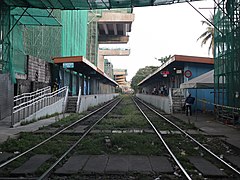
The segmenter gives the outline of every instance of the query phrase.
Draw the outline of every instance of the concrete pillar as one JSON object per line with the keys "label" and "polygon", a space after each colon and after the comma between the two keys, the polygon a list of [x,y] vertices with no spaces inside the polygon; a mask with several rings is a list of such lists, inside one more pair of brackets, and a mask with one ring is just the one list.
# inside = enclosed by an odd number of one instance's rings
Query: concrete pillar
{"label": "concrete pillar", "polygon": [[91,90],[92,94],[98,94],[98,88],[97,83],[97,79],[93,78],[95,79],[91,79]]}
{"label": "concrete pillar", "polygon": [[83,74],[80,78],[80,82],[81,84],[80,83],[81,87],[81,95],[84,95],[84,77]]}
{"label": "concrete pillar", "polygon": [[104,56],[103,55],[99,55],[98,58],[98,62],[97,66],[103,73],[104,71]]}

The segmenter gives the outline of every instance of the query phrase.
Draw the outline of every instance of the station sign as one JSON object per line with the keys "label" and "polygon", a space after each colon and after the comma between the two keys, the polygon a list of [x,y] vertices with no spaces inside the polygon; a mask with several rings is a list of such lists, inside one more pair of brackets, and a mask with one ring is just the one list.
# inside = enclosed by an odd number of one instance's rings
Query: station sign
{"label": "station sign", "polygon": [[192,76],[192,72],[190,70],[186,70],[184,73],[184,75],[186,78],[190,78]]}
{"label": "station sign", "polygon": [[74,68],[74,63],[63,63],[63,68]]}
{"label": "station sign", "polygon": [[161,71],[161,74],[164,75],[169,75],[171,73],[168,71]]}
{"label": "station sign", "polygon": [[176,74],[182,74],[182,70],[176,70]]}

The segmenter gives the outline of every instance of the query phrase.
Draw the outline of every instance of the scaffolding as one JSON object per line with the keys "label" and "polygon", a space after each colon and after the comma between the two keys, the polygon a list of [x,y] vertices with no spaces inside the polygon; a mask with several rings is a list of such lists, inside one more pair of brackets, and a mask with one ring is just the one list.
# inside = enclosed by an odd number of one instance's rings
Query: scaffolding
{"label": "scaffolding", "polygon": [[[22,32],[23,34],[24,43],[25,53],[44,60],[48,62],[52,62],[52,57],[59,56],[61,56],[61,45],[62,27],[58,26],[25,26]],[[57,19],[61,22],[61,11],[59,10],[55,10],[52,12]]]}
{"label": "scaffolding", "polygon": [[97,22],[98,20],[101,16],[101,11],[99,10],[91,10],[93,11],[89,11],[88,16],[88,21],[87,26],[88,24],[87,44],[87,53],[86,58],[92,63],[97,66],[98,56],[98,24]]}
{"label": "scaffolding", "polygon": [[230,0],[226,1],[225,0],[216,2],[215,14],[214,23],[219,30],[215,29],[215,35],[214,39],[215,45],[215,52],[214,56],[215,62],[215,98],[216,104],[234,107],[240,107],[240,97],[239,95],[240,91],[239,86],[240,88],[240,20],[240,11],[239,0],[234,1]]}
{"label": "scaffolding", "polygon": [[223,123],[239,124],[240,110],[240,51],[240,11],[239,0],[224,0],[222,1],[215,2],[216,4],[214,15],[214,23],[216,27],[215,29],[214,36],[214,75],[215,90],[214,92],[215,96],[216,112],[217,118],[225,122]]}
{"label": "scaffolding", "polygon": [[11,72],[12,70],[10,64],[11,63],[10,58],[10,37],[7,35],[9,35],[10,27],[10,7],[5,5],[3,2],[0,7],[0,73],[4,73]]}

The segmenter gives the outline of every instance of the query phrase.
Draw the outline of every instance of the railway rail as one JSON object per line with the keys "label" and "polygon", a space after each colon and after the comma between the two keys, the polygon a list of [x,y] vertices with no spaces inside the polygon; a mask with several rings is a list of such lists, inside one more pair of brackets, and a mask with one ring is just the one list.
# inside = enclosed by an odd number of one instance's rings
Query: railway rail
{"label": "railway rail", "polygon": [[[206,142],[201,143],[202,134],[195,134],[191,135],[187,130],[196,130],[193,126],[176,121],[172,121],[168,116],[135,97],[131,98],[126,98],[118,98],[102,106],[96,110],[65,127],[60,128],[56,133],[52,134],[44,133],[47,137],[46,139],[14,157],[1,164],[0,165],[0,179],[56,179],[67,178],[60,170],[66,170],[66,174],[71,175],[70,178],[81,179],[86,179],[90,178],[94,179],[126,179],[131,178],[140,179],[153,179],[162,177],[168,179],[194,179],[209,178],[215,179],[219,178],[223,179],[229,177],[235,179],[240,177],[240,171],[211,150],[210,144],[206,145]],[[196,157],[213,164],[221,174],[208,176],[201,172],[194,162]],[[36,162],[36,155],[42,158],[46,158],[39,169],[32,174],[27,171],[23,174],[19,172],[24,164],[34,158]],[[89,175],[83,170],[87,165],[92,160],[92,169],[98,166],[102,171],[91,172]],[[165,171],[159,170],[159,166],[166,166],[170,166],[173,171]],[[75,165],[83,164],[80,167],[72,167],[69,165],[75,161],[79,161]],[[93,151],[89,150],[96,146],[105,146]],[[58,149],[48,150],[53,145],[60,147]],[[158,162],[160,160],[167,161],[166,164]]]}
{"label": "railway rail", "polygon": [[[43,179],[47,177],[56,165],[68,155],[79,143],[92,129],[93,127],[107,115],[121,100],[122,99],[117,98],[104,105],[87,115],[76,121],[72,123],[66,127],[60,130],[56,133],[39,143],[25,151],[14,157],[1,164],[0,165],[0,169],[4,169],[0,172],[3,172],[5,167],[15,161],[31,153],[35,150],[43,145],[52,141],[56,141],[56,137],[61,135],[65,132],[75,128],[82,125],[83,124],[85,125],[84,132],[80,138],[74,138],[73,142],[75,140],[77,141],[73,143],[69,146],[69,148],[60,156],[62,157],[57,158],[58,160],[51,166],[39,177],[24,177],[20,176],[19,178],[13,177],[0,177],[0,179]],[[61,142],[64,143],[68,144],[68,142]]]}
{"label": "railway rail", "polygon": [[[240,171],[238,170],[227,162],[222,158],[217,155],[208,148],[206,147],[195,138],[188,133],[177,125],[162,114],[152,107],[148,105],[141,100],[137,98],[132,99],[136,105],[149,123],[152,127],[168,151],[171,156],[179,167],[184,175],[187,179],[192,179],[192,178],[185,168],[182,165],[175,155],[172,150],[166,142],[160,132],[163,129],[167,129],[163,126],[167,126],[165,124],[166,121],[169,124],[171,124],[173,128],[178,131],[182,133],[181,134],[182,139],[188,138],[189,139],[188,143],[194,143],[201,148],[212,157],[226,167],[231,171],[230,174],[226,175],[226,176],[230,177],[234,175],[232,174],[236,174],[231,178],[240,178]],[[152,118],[153,114],[153,113],[159,117],[160,117],[160,119],[158,118],[154,120],[154,118]],[[222,171],[222,167],[219,167],[219,170]],[[169,131],[174,130],[174,129],[170,128],[171,130]]]}

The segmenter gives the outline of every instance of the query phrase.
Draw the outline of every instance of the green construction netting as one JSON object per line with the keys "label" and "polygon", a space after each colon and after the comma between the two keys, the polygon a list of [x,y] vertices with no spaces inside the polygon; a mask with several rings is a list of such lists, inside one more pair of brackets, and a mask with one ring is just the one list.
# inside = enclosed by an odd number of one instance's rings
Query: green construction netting
{"label": "green construction netting", "polygon": [[[224,1],[220,1],[216,7],[218,7],[215,12],[214,18],[214,22],[215,26],[219,29],[219,31],[215,30],[214,35],[214,48],[215,52],[214,57],[214,73],[215,77],[214,81],[215,85],[215,103],[222,105],[228,105],[234,107],[240,107],[240,99],[239,95],[240,91],[239,89],[240,85],[239,76],[240,78],[240,30],[239,11],[237,4],[229,5],[233,1],[229,1],[226,5]],[[226,8],[226,12],[222,11]]]}
{"label": "green construction netting", "polygon": [[[24,52],[23,35],[23,27],[18,25],[11,31],[10,38],[11,56],[14,73],[25,74],[27,73],[27,57]],[[11,19],[11,24],[14,24],[16,21],[12,16]]]}
{"label": "green construction netting", "polygon": [[59,26],[61,25],[55,17],[53,16],[52,11],[45,9],[28,8],[25,12],[25,8],[17,7],[11,10],[11,15],[15,17],[14,18],[18,20],[19,18],[19,23],[23,25],[32,25],[53,26]]}
{"label": "green construction netting", "polygon": [[86,56],[87,34],[87,29],[88,11],[62,11],[61,15],[62,19],[62,56]]}
{"label": "green construction netting", "polygon": [[9,31],[10,29],[10,7],[3,4],[1,4],[0,9],[0,73],[10,73],[11,75],[11,76],[13,83],[15,79],[13,75],[12,61],[11,54],[10,45],[9,47],[10,41]]}
{"label": "green construction netting", "polygon": [[123,8],[128,8],[146,6],[151,6],[164,5],[176,3],[187,2],[184,0],[140,0],[142,1],[136,0],[90,0],[92,1],[84,0],[40,0],[42,1],[34,0],[20,0],[22,1],[16,0],[4,0],[5,3],[11,6],[18,7],[43,8],[41,9],[62,9],[69,10],[76,9],[83,10],[98,9],[102,9]]}

